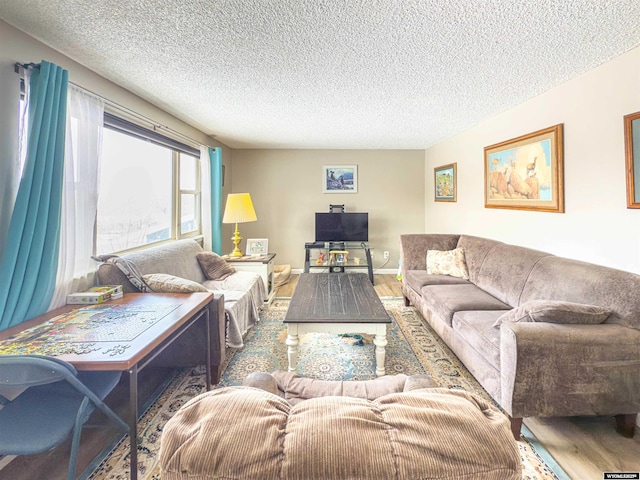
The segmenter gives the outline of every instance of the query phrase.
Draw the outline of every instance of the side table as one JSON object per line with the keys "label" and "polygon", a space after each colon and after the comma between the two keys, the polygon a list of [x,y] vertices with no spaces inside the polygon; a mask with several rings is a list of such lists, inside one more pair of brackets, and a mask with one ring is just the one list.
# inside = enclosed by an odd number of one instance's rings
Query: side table
{"label": "side table", "polygon": [[267,297],[265,300],[265,304],[269,305],[275,296],[275,290],[273,286],[273,274],[275,253],[269,253],[265,255],[257,256],[229,257],[225,256],[223,257],[238,271],[247,271],[259,274],[262,278],[267,292]]}

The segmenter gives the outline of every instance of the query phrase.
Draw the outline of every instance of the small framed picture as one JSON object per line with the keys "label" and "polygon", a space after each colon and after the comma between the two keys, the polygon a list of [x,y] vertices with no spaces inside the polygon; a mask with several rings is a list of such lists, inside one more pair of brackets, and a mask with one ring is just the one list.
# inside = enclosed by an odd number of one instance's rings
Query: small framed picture
{"label": "small framed picture", "polygon": [[357,165],[344,165],[340,166],[323,166],[322,180],[323,182],[323,193],[357,193],[358,189]]}
{"label": "small framed picture", "polygon": [[456,194],[457,180],[456,176],[457,172],[457,164],[455,163],[449,164],[434,168],[435,198],[435,202],[456,202]]}
{"label": "small framed picture", "polygon": [[267,255],[268,251],[268,239],[247,239],[246,250],[246,255],[256,256],[259,255]]}

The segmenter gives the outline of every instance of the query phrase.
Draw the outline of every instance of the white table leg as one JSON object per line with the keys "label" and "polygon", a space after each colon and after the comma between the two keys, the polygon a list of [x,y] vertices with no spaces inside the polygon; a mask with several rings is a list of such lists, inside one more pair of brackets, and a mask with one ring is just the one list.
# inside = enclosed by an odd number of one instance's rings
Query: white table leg
{"label": "white table leg", "polygon": [[388,343],[386,337],[386,327],[382,327],[385,329],[381,333],[377,333],[374,338],[375,349],[376,363],[376,376],[385,376],[385,364],[386,350],[385,348]]}
{"label": "white table leg", "polygon": [[288,346],[288,371],[294,373],[296,372],[297,364],[298,347],[299,343],[298,329],[296,324],[288,324],[288,334],[286,342]]}

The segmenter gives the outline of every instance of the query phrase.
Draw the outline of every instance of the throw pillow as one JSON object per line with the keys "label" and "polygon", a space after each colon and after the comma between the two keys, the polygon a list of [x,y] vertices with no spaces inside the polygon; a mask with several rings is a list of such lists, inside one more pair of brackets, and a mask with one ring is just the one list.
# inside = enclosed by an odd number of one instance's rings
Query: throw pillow
{"label": "throw pillow", "polygon": [[426,265],[428,274],[439,275],[447,275],[465,279],[469,279],[468,269],[466,263],[463,248],[455,248],[457,249],[447,251],[431,250],[427,250]]}
{"label": "throw pillow", "polygon": [[196,282],[179,277],[167,274],[158,273],[144,275],[143,278],[152,290],[153,292],[162,293],[179,293],[202,292],[208,292],[207,288]]}
{"label": "throw pillow", "polygon": [[503,323],[534,322],[541,322],[565,324],[598,324],[604,322],[611,313],[611,311],[598,306],[559,301],[535,300],[524,303],[519,307],[508,311],[499,317],[494,324],[497,328]]}
{"label": "throw pillow", "polygon": [[227,261],[215,253],[213,252],[198,252],[196,256],[202,270],[206,277],[210,280],[223,280],[237,271]]}

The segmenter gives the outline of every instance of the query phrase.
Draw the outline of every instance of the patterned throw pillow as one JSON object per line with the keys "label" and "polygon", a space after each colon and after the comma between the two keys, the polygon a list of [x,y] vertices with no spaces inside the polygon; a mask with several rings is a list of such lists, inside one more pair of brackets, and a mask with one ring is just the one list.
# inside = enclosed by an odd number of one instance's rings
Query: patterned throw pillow
{"label": "patterned throw pillow", "polygon": [[230,265],[227,261],[215,253],[213,252],[198,252],[196,256],[202,270],[206,277],[210,280],[223,280],[232,274],[236,272],[236,269]]}
{"label": "patterned throw pillow", "polygon": [[209,292],[205,287],[198,283],[187,279],[167,274],[157,273],[159,274],[151,274],[143,275],[143,278],[152,291],[158,293],[179,293],[202,292]]}
{"label": "patterned throw pillow", "polygon": [[435,275],[448,275],[465,279],[469,279],[468,269],[466,263],[463,248],[455,248],[457,249],[446,251],[432,250],[428,250],[426,258],[427,273]]}
{"label": "patterned throw pillow", "polygon": [[502,323],[537,322],[541,322],[565,324],[599,324],[605,321],[607,317],[611,314],[610,310],[597,306],[560,301],[532,300],[521,305],[521,306],[508,311],[500,316],[493,325],[498,328]]}

